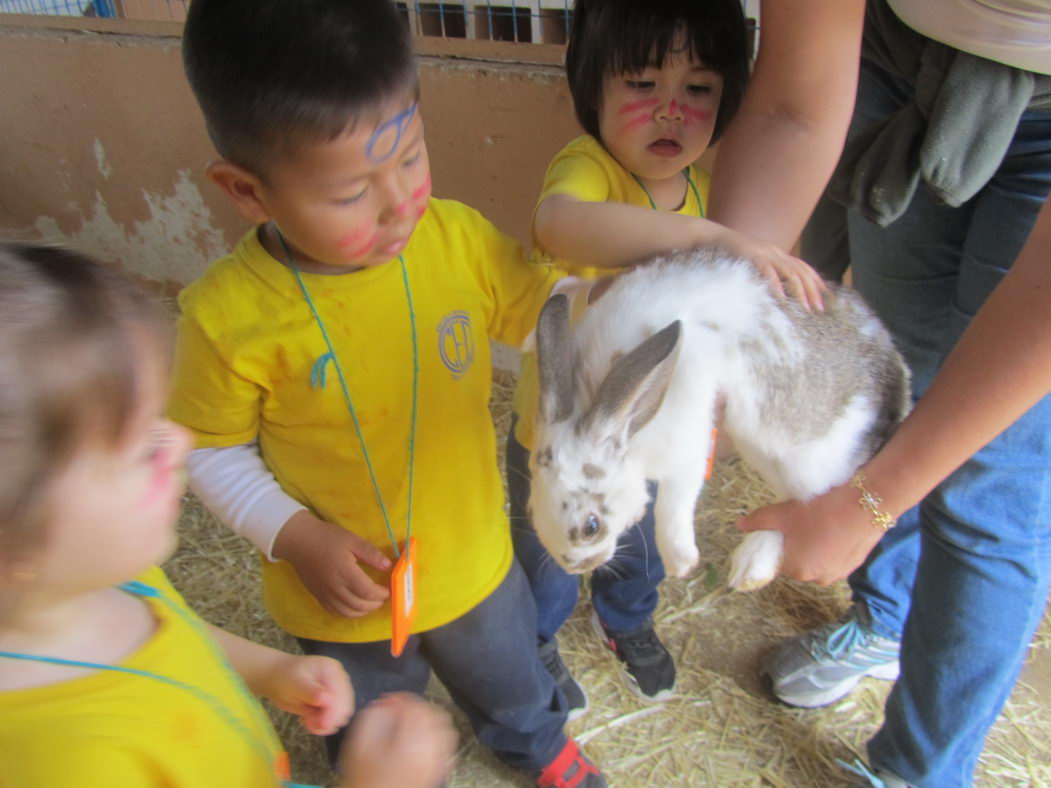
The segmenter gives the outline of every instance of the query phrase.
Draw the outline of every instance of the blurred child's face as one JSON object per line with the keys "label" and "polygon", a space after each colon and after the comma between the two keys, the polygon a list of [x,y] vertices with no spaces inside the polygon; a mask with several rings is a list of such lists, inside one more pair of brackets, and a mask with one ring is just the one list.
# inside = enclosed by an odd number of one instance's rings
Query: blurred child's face
{"label": "blurred child's face", "polygon": [[[432,188],[423,125],[415,100],[391,105],[375,120],[361,121],[353,130],[333,140],[305,145],[293,158],[273,165],[259,197],[291,248],[300,267],[311,272],[332,273],[385,263],[400,254],[426,209]],[[282,252],[271,249],[284,263]]]}
{"label": "blurred child's face", "polygon": [[159,416],[165,400],[166,382],[159,362],[151,357],[148,379],[143,380],[137,408],[119,445],[112,446],[97,438],[87,437],[51,487],[45,537],[33,568],[46,577],[42,587],[60,589],[69,594],[109,587],[124,582],[145,569],[168,558],[176,543],[174,526],[184,486],[182,467],[192,444],[189,432]]}
{"label": "blurred child's face", "polygon": [[644,181],[660,181],[674,177],[703,153],[711,141],[724,80],[720,74],[704,66],[683,43],[668,55],[661,66],[652,64],[640,72],[607,76],[599,116],[599,128],[603,144],[621,165]]}

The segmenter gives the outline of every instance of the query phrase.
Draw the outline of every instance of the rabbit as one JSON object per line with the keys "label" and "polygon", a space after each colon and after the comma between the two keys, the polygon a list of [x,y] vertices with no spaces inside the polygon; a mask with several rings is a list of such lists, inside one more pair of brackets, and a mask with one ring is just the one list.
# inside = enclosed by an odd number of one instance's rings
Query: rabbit
{"label": "rabbit", "polygon": [[[655,513],[657,548],[669,576],[685,577],[700,561],[694,537],[694,512],[702,487],[716,410],[723,408],[722,429],[731,438],[741,457],[761,474],[779,498],[808,499],[846,481],[883,444],[910,408],[909,372],[884,326],[853,290],[831,284],[823,312],[809,312],[793,299],[775,297],[752,265],[709,247],[659,257],[616,278],[606,291],[571,327],[569,299],[563,294],[552,296],[543,307],[535,333],[540,386],[529,507],[534,528],[546,549],[567,572],[582,574],[614,558],[618,537],[642,517],[649,499],[646,480],[657,481]],[[779,531],[761,531],[748,534],[733,555],[728,584],[739,591],[760,588],[777,576],[784,544]]]}

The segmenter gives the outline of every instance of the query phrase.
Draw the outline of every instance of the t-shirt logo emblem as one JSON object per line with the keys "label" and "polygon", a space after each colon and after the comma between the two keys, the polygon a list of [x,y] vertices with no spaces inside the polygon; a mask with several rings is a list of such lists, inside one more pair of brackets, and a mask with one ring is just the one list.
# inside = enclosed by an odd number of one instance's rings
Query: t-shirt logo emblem
{"label": "t-shirt logo emblem", "polygon": [[474,362],[475,349],[469,313],[462,311],[454,311],[445,316],[438,327],[440,357],[447,368],[452,372],[454,379],[458,379],[464,375]]}

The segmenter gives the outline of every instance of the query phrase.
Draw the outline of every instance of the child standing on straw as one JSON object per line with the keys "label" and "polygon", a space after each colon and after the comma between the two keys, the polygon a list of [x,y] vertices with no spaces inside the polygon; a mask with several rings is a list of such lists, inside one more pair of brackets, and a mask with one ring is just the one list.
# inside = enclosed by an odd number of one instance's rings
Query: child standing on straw
{"label": "child standing on straw", "polygon": [[566,707],[535,653],[535,609],[524,576],[513,558],[488,404],[491,382],[489,338],[518,345],[533,326],[559,274],[526,262],[519,245],[460,202],[433,199],[415,61],[408,30],[390,0],[193,0],[185,29],[184,54],[188,76],[222,160],[211,165],[208,175],[256,227],[183,293],[171,416],[192,430],[198,447],[189,464],[193,488],[220,518],[248,537],[263,553],[264,600],[269,612],[309,653],[333,656],[347,668],[360,702],[394,690],[423,693],[432,669],[466,713],[478,737],[511,767],[528,772],[543,785],[603,786],[605,782],[563,731]]}
{"label": "child standing on straw", "polygon": [[[309,732],[326,735],[345,723],[354,706],[349,684],[339,663],[324,657],[291,655],[246,641],[197,619],[157,566],[175,547],[174,523],[183,486],[180,471],[190,444],[188,433],[160,416],[165,397],[169,333],[150,300],[117,273],[64,249],[0,243],[0,470],[0,784],[7,786],[143,786],[261,788],[287,778],[287,762],[263,708],[251,693],[268,697],[279,707],[299,715]],[[347,748],[345,770],[356,787],[434,788],[446,772],[455,737],[439,711],[393,699],[361,714],[358,740]],[[411,752],[387,731],[408,727],[413,739]]]}
{"label": "child standing on straw", "polygon": [[[731,121],[744,91],[748,73],[746,31],[740,0],[652,0],[577,0],[566,58],[567,77],[577,117],[586,133],[567,144],[550,163],[533,218],[534,253],[538,257],[589,279],[668,250],[715,244],[752,261],[779,293],[783,282],[806,305],[820,306],[821,280],[810,267],[776,248],[704,219],[709,176],[694,163]],[[591,581],[595,633],[614,651],[630,685],[644,701],[660,701],[674,694],[675,664],[654,630],[652,618],[664,572],[654,540],[652,503],[641,521],[618,544],[615,570],[594,572]],[[526,354],[515,399],[516,422],[508,441],[506,470],[516,556],[527,573],[538,606],[538,653],[569,700],[571,719],[587,710],[587,695],[562,663],[555,635],[577,604],[578,580],[550,560],[530,524],[526,507],[530,485],[529,458],[537,396],[535,356]]]}

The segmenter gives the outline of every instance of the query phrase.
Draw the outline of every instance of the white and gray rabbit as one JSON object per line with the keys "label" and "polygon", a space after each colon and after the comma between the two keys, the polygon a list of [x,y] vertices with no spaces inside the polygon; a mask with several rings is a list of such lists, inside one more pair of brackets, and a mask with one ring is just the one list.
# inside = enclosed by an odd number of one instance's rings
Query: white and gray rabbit
{"label": "white and gray rabbit", "polygon": [[[722,430],[731,437],[741,457],[761,474],[779,498],[808,499],[846,481],[884,442],[909,409],[909,374],[886,329],[853,290],[834,286],[825,296],[825,311],[806,311],[792,298],[777,299],[750,264],[712,249],[697,249],[661,257],[617,278],[606,293],[571,328],[567,296],[554,295],[543,308],[536,331],[540,397],[531,467],[530,513],[539,538],[556,561],[570,573],[586,572],[614,558],[618,537],[642,517],[648,500],[647,480],[658,482],[655,511],[658,550],[669,575],[684,577],[700,559],[694,536],[694,509],[702,488],[716,409],[723,406]],[[735,551],[728,583],[741,591],[760,587],[776,577],[782,554],[782,535],[775,531],[750,533]]]}

